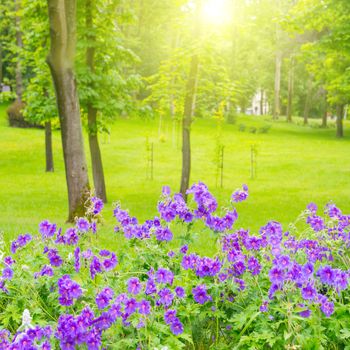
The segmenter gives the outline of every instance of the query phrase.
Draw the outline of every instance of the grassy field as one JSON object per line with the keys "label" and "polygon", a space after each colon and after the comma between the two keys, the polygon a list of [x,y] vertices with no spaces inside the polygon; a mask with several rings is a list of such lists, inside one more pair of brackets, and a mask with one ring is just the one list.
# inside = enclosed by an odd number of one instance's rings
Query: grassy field
{"label": "grassy field", "polygon": [[[236,227],[246,227],[255,230],[272,218],[286,225],[294,220],[311,200],[322,206],[331,199],[345,211],[350,211],[350,138],[336,139],[334,128],[324,129],[287,124],[283,121],[273,122],[257,117],[240,117],[235,125],[224,124],[221,141],[225,145],[224,166],[224,185],[222,189],[216,187],[216,175],[215,154],[217,129],[214,120],[196,120],[192,128],[192,165],[191,182],[204,181],[218,198],[221,205],[226,205],[233,190],[247,182],[250,190],[249,201],[237,205],[239,217]],[[111,128],[110,137],[101,137],[101,143],[109,202],[104,211],[105,222],[102,231],[102,239],[108,244],[117,244],[113,231],[112,203],[120,200],[122,205],[142,220],[155,214],[158,197],[163,185],[169,184],[176,192],[179,188],[181,169],[181,148],[173,141],[171,123],[163,123],[160,139],[158,121],[127,120],[119,118]],[[8,238],[24,232],[35,232],[40,221],[45,218],[63,225],[67,215],[67,196],[59,130],[53,133],[55,173],[45,173],[44,144],[44,131],[36,129],[18,129],[8,127],[5,112],[5,106],[0,106],[0,228]],[[154,143],[154,180],[147,179],[147,162],[146,139]],[[257,147],[257,176],[254,180],[250,178],[250,157],[252,144]],[[270,132],[254,134],[249,131],[251,127],[259,127],[271,124]],[[198,243],[201,249],[206,250],[206,238],[202,237]],[[246,132],[239,131],[241,125],[246,125]],[[85,140],[86,151],[88,156],[87,140]]]}

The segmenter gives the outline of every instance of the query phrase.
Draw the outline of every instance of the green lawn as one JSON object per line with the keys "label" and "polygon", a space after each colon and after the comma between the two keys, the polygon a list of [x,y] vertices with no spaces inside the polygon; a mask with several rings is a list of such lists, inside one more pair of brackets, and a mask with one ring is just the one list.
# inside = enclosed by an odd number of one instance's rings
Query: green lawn
{"label": "green lawn", "polygon": [[[224,189],[216,188],[215,169],[214,163],[216,127],[214,120],[197,120],[192,126],[192,165],[191,182],[204,181],[218,198],[221,205],[226,205],[233,190],[245,183],[250,187],[249,201],[237,205],[239,217],[236,227],[244,226],[256,230],[270,219],[279,220],[285,225],[294,220],[309,202],[313,201],[322,206],[332,200],[347,212],[350,208],[350,138],[336,139],[334,128],[325,129],[306,127],[294,124],[289,125],[283,121],[275,122],[265,121],[260,117],[240,117],[235,125],[224,124],[222,142],[225,146],[224,177]],[[118,244],[113,232],[112,202],[118,201],[141,219],[146,219],[155,214],[157,201],[162,185],[169,184],[175,191],[179,188],[181,169],[181,148],[173,142],[171,122],[163,124],[162,138],[158,138],[158,121],[127,120],[119,118],[111,128],[110,138],[102,137],[101,143],[109,202],[104,212],[105,221],[101,237],[107,243]],[[9,238],[23,232],[36,232],[39,221],[46,218],[62,225],[67,217],[67,197],[59,130],[53,133],[55,173],[45,173],[44,146],[44,131],[36,129],[17,129],[8,127],[5,112],[5,106],[0,106],[0,230]],[[146,137],[154,144],[154,181],[147,179]],[[250,148],[254,143],[258,149],[258,174],[256,179],[250,179]],[[255,134],[248,132],[251,126],[259,127],[268,123],[273,125],[267,134]],[[206,249],[206,237],[202,237],[198,243],[202,250]],[[246,124],[248,131],[239,131],[239,124]]]}

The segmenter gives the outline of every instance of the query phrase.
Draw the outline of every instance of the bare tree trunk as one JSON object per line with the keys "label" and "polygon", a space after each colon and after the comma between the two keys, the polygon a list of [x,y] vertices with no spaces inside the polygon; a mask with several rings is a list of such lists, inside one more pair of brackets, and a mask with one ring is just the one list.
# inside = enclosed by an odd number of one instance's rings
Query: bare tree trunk
{"label": "bare tree trunk", "polygon": [[343,122],[344,106],[339,104],[336,109],[337,116],[336,123],[336,135],[338,138],[342,138],[344,136],[343,129]]}
{"label": "bare tree trunk", "polygon": [[75,217],[84,215],[85,211],[85,202],[89,195],[89,187],[87,167],[83,144],[82,126],[81,124],[79,103],[77,91],[75,75],[73,70],[76,45],[76,0],[47,0],[50,26],[50,31],[51,41],[50,50],[47,60],[53,79],[55,90],[60,122],[63,151],[68,192],[69,210],[68,221],[73,221]]}
{"label": "bare tree trunk", "polygon": [[[23,81],[21,65],[19,54],[17,52],[16,65],[15,75],[16,77],[16,91],[17,99],[22,102],[23,88]],[[20,23],[20,18],[19,13],[21,5],[20,0],[14,0],[15,2],[15,9],[16,13],[15,17],[16,31],[16,40],[17,46],[19,50],[23,48],[22,33],[21,34]]]}
{"label": "bare tree trunk", "polygon": [[292,118],[293,108],[292,103],[293,105],[293,99],[294,79],[294,58],[292,55],[290,59],[290,64],[288,78],[288,95],[287,114],[287,122],[292,122]]}
{"label": "bare tree trunk", "polygon": [[281,74],[282,54],[280,51],[277,51],[275,61],[275,75],[274,96],[274,102],[273,119],[278,119],[280,115],[280,90]]}
{"label": "bare tree trunk", "polygon": [[[92,167],[94,185],[95,189],[96,196],[103,200],[105,204],[107,201],[104,173],[101,154],[99,144],[98,138],[97,117],[97,111],[91,102],[88,102],[87,108],[88,112],[88,121],[89,143]],[[86,29],[89,34],[93,29],[93,0],[86,0]],[[92,74],[95,70],[94,62],[95,56],[95,49],[92,45],[86,49],[86,62],[89,69]],[[92,42],[94,41],[94,35],[89,35],[89,41]]]}
{"label": "bare tree trunk", "polygon": [[307,84],[307,92],[304,107],[303,120],[304,118],[304,125],[307,125],[308,123],[309,113],[310,109],[310,105],[312,89],[312,81],[310,77]]}
{"label": "bare tree trunk", "polygon": [[53,172],[54,170],[53,156],[52,145],[52,134],[51,121],[47,121],[46,123],[45,121],[45,144],[46,164],[46,172]]}
{"label": "bare tree trunk", "polygon": [[326,128],[327,126],[327,119],[328,107],[327,96],[327,92],[326,90],[322,90],[324,91],[324,102],[325,106],[324,111],[322,118],[322,127]]}
{"label": "bare tree trunk", "polygon": [[263,115],[264,113],[263,109],[264,105],[264,91],[265,90],[261,89],[260,94],[260,115]]}
{"label": "bare tree trunk", "polygon": [[[196,90],[198,74],[199,62],[198,52],[194,52],[191,58],[189,77],[187,82],[185,99],[184,104],[184,113],[182,125],[182,171],[180,192],[185,200],[187,200],[187,196],[186,192],[189,186],[191,163],[191,154],[190,131],[193,116],[195,108]],[[200,32],[200,1],[196,1],[196,15],[194,35],[193,36],[195,40],[198,40]]]}

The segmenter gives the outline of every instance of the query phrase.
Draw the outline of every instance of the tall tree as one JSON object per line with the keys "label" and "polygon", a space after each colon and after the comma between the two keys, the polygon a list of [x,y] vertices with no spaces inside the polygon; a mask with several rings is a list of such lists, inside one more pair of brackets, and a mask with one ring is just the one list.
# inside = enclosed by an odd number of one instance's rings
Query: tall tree
{"label": "tall tree", "polygon": [[50,25],[50,35],[51,39],[50,52],[47,59],[51,72],[55,88],[61,131],[62,142],[68,192],[69,208],[68,221],[73,221],[76,215],[82,215],[85,211],[84,205],[88,195],[89,189],[88,175],[83,143],[83,139],[78,96],[74,71],[74,63],[76,47],[76,0],[47,0]]}
{"label": "tall tree", "polygon": [[21,4],[20,0],[14,0],[15,6],[15,12],[16,34],[17,53],[16,64],[16,92],[18,101],[22,101],[23,89],[23,82],[22,69],[20,55],[21,50],[23,47],[22,35],[21,26],[20,22],[21,22],[20,12],[21,8]]}
{"label": "tall tree", "polygon": [[23,112],[25,119],[32,123],[43,125],[45,129],[45,168],[47,172],[54,172],[54,164],[52,144],[52,121],[56,119],[58,115],[55,99],[55,94],[49,67],[46,62],[50,37],[48,30],[49,22],[47,16],[47,7],[46,0],[22,0],[23,7],[21,24],[22,24],[23,39],[22,62],[25,67],[26,83],[26,88],[23,94],[23,99],[25,103]]}
{"label": "tall tree", "polygon": [[[195,109],[196,91],[199,63],[199,58],[197,50],[195,49],[191,57],[189,74],[186,89],[184,105],[184,112],[182,124],[182,170],[180,192],[186,200],[187,196],[186,192],[189,187],[191,164],[191,140],[190,142],[191,124]],[[198,0],[196,2],[194,31],[193,36],[194,40],[198,40],[200,33],[200,1]]]}
{"label": "tall tree", "polygon": [[[96,195],[104,201],[102,202],[107,202],[106,188],[101,153],[98,139],[97,116],[97,110],[90,99],[87,103],[88,131],[89,137],[89,144],[93,174],[93,178]],[[94,43],[96,39],[94,35],[93,21],[94,21],[93,15],[96,10],[94,7],[94,0],[86,0],[85,6],[86,12],[86,30],[88,42],[89,44],[86,49],[86,65],[92,75],[95,71],[95,50]]]}

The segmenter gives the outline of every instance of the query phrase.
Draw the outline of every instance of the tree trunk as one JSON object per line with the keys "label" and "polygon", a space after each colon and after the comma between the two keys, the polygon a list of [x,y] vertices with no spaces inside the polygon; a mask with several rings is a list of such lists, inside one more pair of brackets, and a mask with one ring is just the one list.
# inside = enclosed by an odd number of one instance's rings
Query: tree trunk
{"label": "tree trunk", "polygon": [[280,90],[281,74],[282,54],[279,50],[276,54],[275,63],[275,75],[274,96],[274,102],[273,119],[278,119],[280,115]]}
{"label": "tree trunk", "polygon": [[[17,52],[16,63],[15,75],[16,79],[16,91],[17,99],[22,102],[23,88],[23,81],[21,65],[20,59],[19,52],[18,54]],[[20,23],[20,18],[19,13],[21,5],[20,0],[14,0],[15,2],[15,9],[16,13],[15,17],[16,31],[16,41],[18,49],[18,52],[23,48],[22,33],[21,34]]]}
{"label": "tree trunk", "polygon": [[1,43],[0,44],[0,93],[1,91],[1,90],[3,78],[3,51]]}
{"label": "tree trunk", "polygon": [[294,59],[292,55],[290,59],[290,64],[288,78],[288,95],[287,114],[287,122],[292,122],[292,116],[293,110],[292,106],[293,102],[293,98],[294,78]]}
{"label": "tree trunk", "polygon": [[304,118],[304,125],[307,125],[308,123],[309,113],[310,109],[310,105],[312,89],[312,81],[310,77],[307,84],[307,92],[304,107],[303,120]]}
{"label": "tree trunk", "polygon": [[322,118],[322,127],[325,128],[327,127],[327,119],[328,107],[327,96],[327,92],[328,91],[324,90],[324,98],[325,102],[324,100],[325,105],[324,112]]}
{"label": "tree trunk", "polygon": [[342,138],[344,136],[343,131],[343,122],[344,106],[339,104],[336,109],[337,116],[336,123],[336,135],[338,138]]}
{"label": "tree trunk", "polygon": [[53,172],[54,170],[53,158],[52,143],[52,136],[51,121],[47,121],[46,123],[45,121],[45,144],[46,164],[46,172]]}
{"label": "tree trunk", "polygon": [[[180,192],[185,200],[187,200],[187,196],[186,192],[189,186],[191,163],[191,153],[190,130],[195,108],[196,90],[198,73],[199,61],[198,53],[194,52],[191,57],[190,70],[186,88],[186,92],[184,104],[184,113],[182,125],[182,171]],[[193,38],[198,41],[200,33],[200,1],[196,1],[196,11],[195,28]]]}
{"label": "tree trunk", "polygon": [[83,144],[82,126],[81,124],[79,102],[77,92],[76,81],[73,69],[76,45],[76,0],[47,0],[50,25],[50,30],[51,42],[49,55],[47,61],[50,68],[53,79],[56,95],[61,131],[62,144],[68,192],[69,210],[68,221],[72,222],[76,216],[81,216],[85,214],[85,203],[89,195],[89,187],[87,167]]}
{"label": "tree trunk", "polygon": [[264,113],[263,109],[264,105],[264,91],[265,90],[261,89],[260,94],[260,115],[263,115]]}
{"label": "tree trunk", "polygon": [[[91,102],[88,102],[87,108],[88,112],[88,121],[89,143],[92,167],[94,185],[95,189],[96,196],[103,200],[105,204],[107,200],[105,182],[103,166],[101,154],[99,144],[98,138],[97,117],[97,111]],[[93,0],[86,0],[86,27],[87,33],[92,32],[93,28]],[[95,56],[95,49],[92,44],[86,51],[86,62],[89,69],[92,74],[95,70],[94,62]],[[94,41],[94,35],[89,35],[88,42],[93,43]]]}

